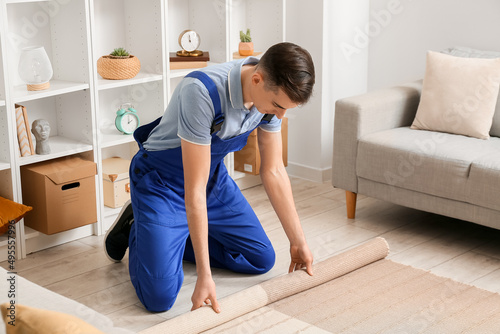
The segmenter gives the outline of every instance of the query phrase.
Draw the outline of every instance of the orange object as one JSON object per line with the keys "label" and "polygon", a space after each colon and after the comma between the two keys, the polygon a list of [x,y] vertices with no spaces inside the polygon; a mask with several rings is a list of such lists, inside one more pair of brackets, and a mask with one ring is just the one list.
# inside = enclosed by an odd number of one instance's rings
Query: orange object
{"label": "orange object", "polygon": [[253,42],[240,42],[239,45],[239,54],[242,56],[249,56],[253,55],[254,51],[254,47]]}

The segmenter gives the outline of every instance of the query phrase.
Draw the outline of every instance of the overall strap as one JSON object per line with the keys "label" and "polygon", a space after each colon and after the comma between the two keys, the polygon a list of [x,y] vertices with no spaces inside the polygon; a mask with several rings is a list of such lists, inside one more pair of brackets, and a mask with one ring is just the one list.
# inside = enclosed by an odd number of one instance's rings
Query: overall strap
{"label": "overall strap", "polygon": [[274,116],[273,114],[265,114],[261,120],[262,123],[266,124],[270,122]]}
{"label": "overall strap", "polygon": [[186,77],[190,77],[195,78],[199,80],[204,84],[208,91],[214,107],[215,115],[214,120],[212,124],[210,135],[220,130],[222,126],[224,119],[222,114],[220,98],[217,88],[215,84],[211,78],[205,73],[200,71],[193,71],[186,75]]}

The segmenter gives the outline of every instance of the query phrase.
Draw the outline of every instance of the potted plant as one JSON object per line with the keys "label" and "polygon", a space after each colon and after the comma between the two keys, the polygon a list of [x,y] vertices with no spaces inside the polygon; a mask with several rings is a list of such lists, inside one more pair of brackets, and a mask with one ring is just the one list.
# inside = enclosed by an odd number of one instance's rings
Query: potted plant
{"label": "potted plant", "polygon": [[135,77],[139,73],[141,66],[140,62],[138,58],[134,56],[129,54],[124,48],[115,48],[113,52],[108,55],[103,56],[98,59],[97,64],[97,71],[104,79],[117,80],[129,79]]}
{"label": "potted plant", "polygon": [[238,51],[241,56],[249,56],[253,55],[254,51],[254,47],[250,34],[250,29],[247,29],[246,34],[242,31],[240,31],[240,40],[239,47]]}

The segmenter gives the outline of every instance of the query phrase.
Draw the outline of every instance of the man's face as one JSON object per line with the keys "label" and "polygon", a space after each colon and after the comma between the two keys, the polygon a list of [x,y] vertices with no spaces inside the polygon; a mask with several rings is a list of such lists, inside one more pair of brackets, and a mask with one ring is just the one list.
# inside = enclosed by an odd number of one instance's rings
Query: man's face
{"label": "man's face", "polygon": [[252,96],[254,105],[258,110],[260,112],[264,114],[274,114],[278,119],[282,119],[284,117],[287,110],[293,108],[297,107],[297,103],[291,101],[280,87],[276,91],[268,88],[261,75],[252,78],[253,89]]}

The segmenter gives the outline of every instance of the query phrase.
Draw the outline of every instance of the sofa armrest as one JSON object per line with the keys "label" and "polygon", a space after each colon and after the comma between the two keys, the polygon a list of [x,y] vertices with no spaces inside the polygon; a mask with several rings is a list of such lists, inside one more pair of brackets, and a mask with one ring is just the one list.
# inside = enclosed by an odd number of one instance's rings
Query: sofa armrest
{"label": "sofa armrest", "polygon": [[422,84],[422,80],[402,85],[374,91],[360,95],[341,99],[336,102],[335,109],[334,136],[333,150],[332,181],[333,186],[356,193],[357,189],[356,160],[357,154],[358,140],[368,134],[398,127],[409,126],[414,119],[420,98]]}

